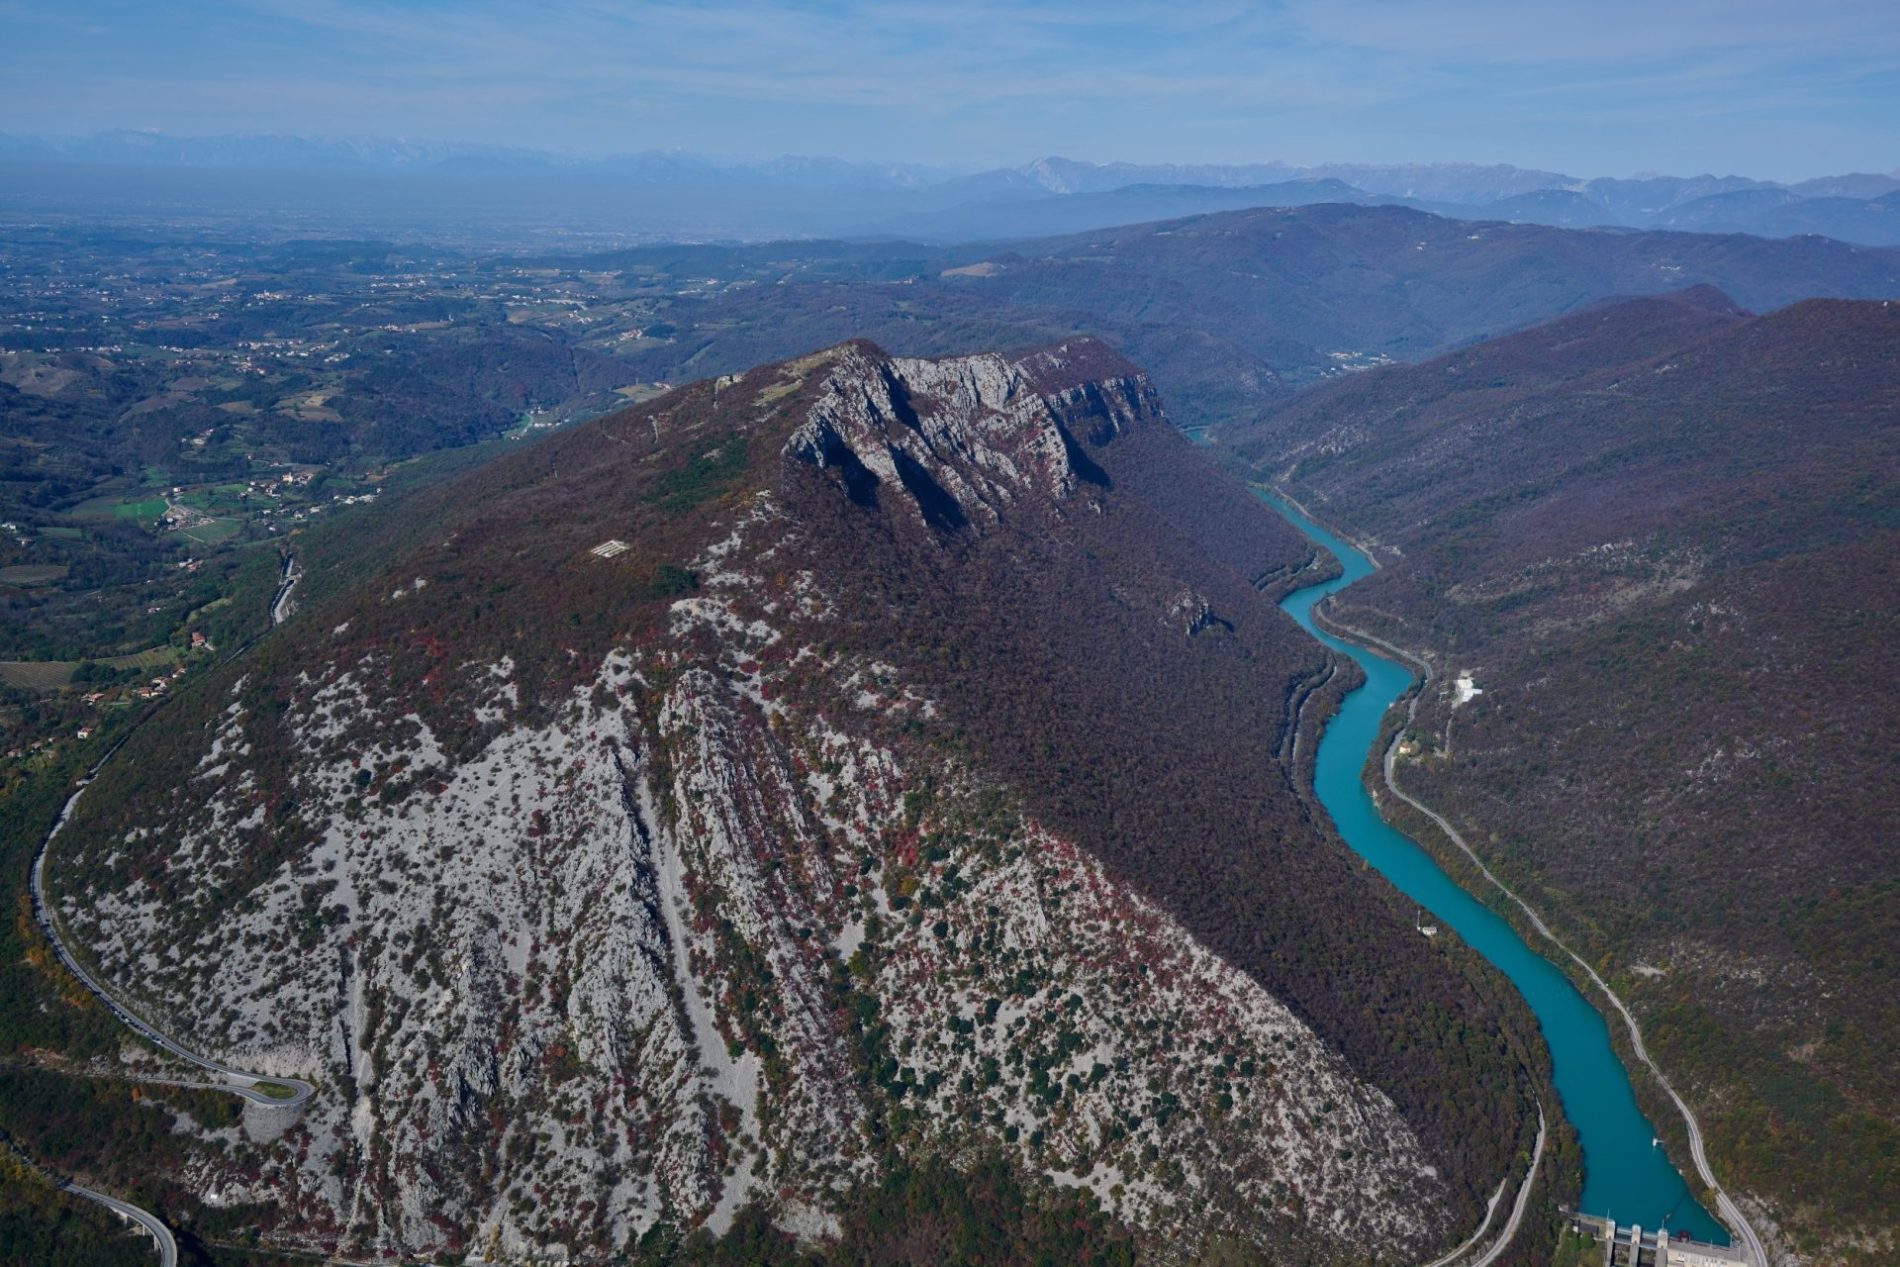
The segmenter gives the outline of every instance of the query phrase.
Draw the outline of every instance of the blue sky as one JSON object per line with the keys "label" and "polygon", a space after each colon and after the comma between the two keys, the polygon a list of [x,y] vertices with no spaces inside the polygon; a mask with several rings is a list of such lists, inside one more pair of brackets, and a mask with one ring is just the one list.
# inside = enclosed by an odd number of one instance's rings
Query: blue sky
{"label": "blue sky", "polygon": [[0,132],[62,134],[131,126],[184,134],[267,132],[485,142],[593,154],[671,147],[750,158],[792,153],[989,166],[1044,155],[1147,161],[1499,161],[1584,175],[1714,171],[1777,178],[1900,167],[1900,1],[1884,0],[1296,0],[1260,4],[1149,0],[740,3],[472,0],[460,3],[281,0],[115,3],[0,0]]}

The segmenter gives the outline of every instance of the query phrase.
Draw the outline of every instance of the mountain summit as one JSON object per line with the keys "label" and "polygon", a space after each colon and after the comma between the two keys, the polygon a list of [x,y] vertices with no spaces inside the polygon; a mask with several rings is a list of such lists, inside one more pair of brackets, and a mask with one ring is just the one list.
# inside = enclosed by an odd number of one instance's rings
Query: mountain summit
{"label": "mountain summit", "polygon": [[[1293,776],[1298,705],[1345,675],[1271,605],[1311,552],[1168,425],[1148,378],[1101,343],[1079,338],[1022,354],[907,360],[860,342],[692,386],[579,428],[331,532],[306,550],[313,595],[297,619],[134,741],[82,803],[53,863],[53,901],[106,980],[202,1049],[317,1084],[306,1114],[271,1160],[300,1195],[276,1239],[337,1252],[597,1254],[669,1229],[727,1231],[748,1210],[809,1239],[871,1236],[863,1211],[902,1166],[987,1157],[1103,1235],[1193,1247],[1230,1239],[1323,1262],[1414,1256],[1464,1238],[1534,1130],[1541,1050],[1528,1021],[1490,977],[1416,936],[1396,898],[1318,826]],[[193,1180],[241,1198],[255,1184],[235,1163]]]}

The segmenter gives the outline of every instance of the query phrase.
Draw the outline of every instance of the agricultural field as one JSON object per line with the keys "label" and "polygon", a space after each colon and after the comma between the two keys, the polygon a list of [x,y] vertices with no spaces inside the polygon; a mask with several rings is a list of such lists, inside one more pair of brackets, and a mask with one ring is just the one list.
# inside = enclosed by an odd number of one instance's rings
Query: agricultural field
{"label": "agricultural field", "polygon": [[45,585],[64,579],[70,569],[63,565],[35,565],[23,564],[0,568],[0,585],[9,585],[24,588]]}
{"label": "agricultural field", "polygon": [[24,691],[49,691],[68,685],[77,666],[75,661],[0,661],[0,682]]}
{"label": "agricultural field", "polygon": [[185,658],[179,647],[160,646],[129,654],[85,660],[0,661],[0,680],[21,690],[46,691],[74,684],[77,675],[83,685],[92,682],[121,682],[149,673],[169,672]]}

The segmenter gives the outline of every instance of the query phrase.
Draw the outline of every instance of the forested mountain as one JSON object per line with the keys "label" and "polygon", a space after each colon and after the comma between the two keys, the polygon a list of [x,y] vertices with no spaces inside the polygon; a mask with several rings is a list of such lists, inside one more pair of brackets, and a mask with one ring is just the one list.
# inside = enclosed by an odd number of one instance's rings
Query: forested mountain
{"label": "forested mountain", "polygon": [[135,735],[82,801],[52,860],[54,905],[105,977],[204,1050],[318,1084],[303,1118],[258,1164],[235,1152],[187,1180],[229,1202],[288,1192],[271,1239],[344,1253],[644,1254],[695,1228],[737,1233],[764,1258],[787,1251],[760,1219],[862,1261],[936,1261],[1000,1225],[1016,1245],[983,1261],[1121,1261],[1141,1247],[1288,1263],[1414,1262],[1466,1237],[1504,1181],[1517,1182],[1547,1086],[1542,1045],[1519,999],[1473,955],[1415,935],[1409,909],[1322,826],[1294,771],[1297,703],[1345,678],[1272,604],[1312,552],[1169,426],[1150,380],[1100,343],[1080,338],[1009,358],[895,359],[863,341],[683,388],[305,536],[299,615]]}
{"label": "forested mountain", "polygon": [[1374,549],[1386,567],[1337,600],[1336,619],[1426,655],[1437,669],[1399,778],[1451,818],[1499,871],[1626,991],[1663,1066],[1697,1106],[1719,1167],[1819,1263],[1893,1262],[1900,1193],[1900,1086],[1890,1054],[1900,1040],[1899,722],[1891,692],[1900,661],[1900,305],[1813,300],[1757,317],[1704,287],[1678,295],[1617,302],[1415,366],[1383,369],[1328,386],[1223,435],[1232,453]]}
{"label": "forested mountain", "polygon": [[1613,295],[1670,291],[1698,283],[1716,284],[1747,306],[1766,310],[1812,296],[1900,298],[1900,254],[1812,238],[1791,240],[1468,223],[1402,208],[1326,205],[1230,212],[1107,229],[989,249],[914,250],[914,273],[889,278],[895,247],[877,253],[885,277],[858,272],[856,285],[809,273],[812,263],[844,255],[867,260],[864,249],[800,242],[748,248],[652,248],[593,257],[594,268],[660,267],[687,260],[716,277],[745,260],[759,284],[704,295],[685,284],[656,310],[667,330],[665,340],[628,349],[639,377],[666,380],[733,371],[825,343],[863,335],[904,354],[937,355],[1086,331],[1107,337],[1156,377],[1178,424],[1195,427],[1253,413],[1305,385],[1388,360],[1412,360],[1551,318]]}
{"label": "forested mountain", "polygon": [[1390,360],[1412,360],[1562,313],[1612,294],[1714,282],[1757,308],[1815,295],[1900,297],[1897,257],[1838,243],[1467,224],[1397,208],[1328,205],[1175,219],[999,247],[807,242],[741,247],[677,245],[607,253],[509,256],[354,240],[245,241],[173,228],[148,236],[39,223],[11,234],[0,266],[0,522],[0,652],[0,719],[37,709],[47,731],[92,728],[48,693],[90,659],[122,660],[189,639],[241,551],[368,496],[416,455],[515,436],[606,412],[677,382],[727,373],[859,336],[904,355],[946,355],[1102,332],[1151,371],[1177,422],[1190,428],[1254,413],[1315,382]]}

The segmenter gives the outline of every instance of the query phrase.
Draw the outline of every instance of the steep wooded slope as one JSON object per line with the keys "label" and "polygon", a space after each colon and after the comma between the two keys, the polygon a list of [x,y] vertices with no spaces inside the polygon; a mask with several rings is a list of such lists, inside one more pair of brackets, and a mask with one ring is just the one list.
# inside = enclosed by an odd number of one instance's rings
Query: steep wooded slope
{"label": "steep wooded slope", "polygon": [[1403,780],[1451,816],[1541,908],[1612,968],[1650,1029],[1652,1047],[1701,1109],[1719,1163],[1824,1262],[1888,1262],[1900,1181],[1900,1090],[1889,1055],[1900,1038],[1900,889],[1897,673],[1900,667],[1900,305],[1815,301],[1754,318],[1709,290],[1619,303],[1418,366],[1378,371],[1318,392],[1230,436],[1232,448],[1316,511],[1372,543],[1388,566],[1339,601],[1341,619],[1429,655],[1439,670]]}
{"label": "steep wooded slope", "polygon": [[1260,590],[1309,562],[1304,546],[1169,428],[1148,380],[1097,342],[1079,340],[1018,357],[897,360],[862,342],[686,388],[367,515],[311,552],[308,603],[294,622],[132,744],[82,803],[57,860],[55,904],[109,979],[200,1046],[321,1084],[274,1183],[219,1176],[242,1200],[289,1193],[279,1237],[333,1248],[599,1253],[670,1227],[727,1231],[749,1205],[810,1238],[850,1231],[856,1201],[905,1158],[1001,1156],[1041,1194],[1077,1187],[1145,1243],[1192,1246],[1225,1238],[1292,1262],[1403,1260],[1465,1234],[1533,1131],[1541,1049],[1515,1000],[1465,954],[1418,939],[1389,891],[1317,828],[1286,764],[1290,703],[1328,667]]}

